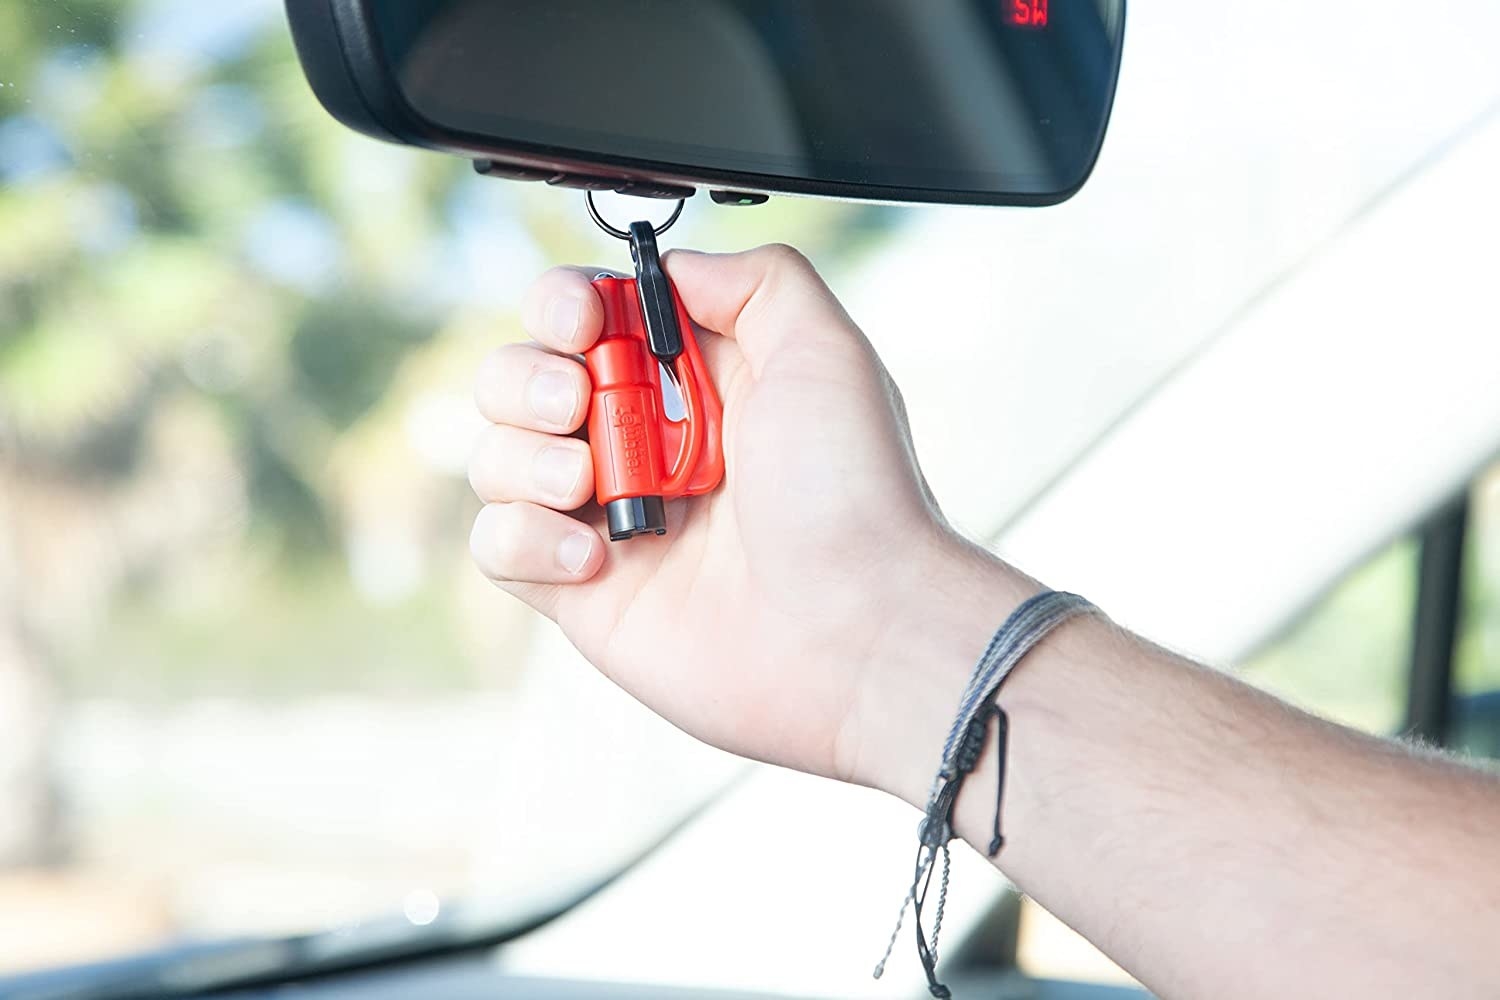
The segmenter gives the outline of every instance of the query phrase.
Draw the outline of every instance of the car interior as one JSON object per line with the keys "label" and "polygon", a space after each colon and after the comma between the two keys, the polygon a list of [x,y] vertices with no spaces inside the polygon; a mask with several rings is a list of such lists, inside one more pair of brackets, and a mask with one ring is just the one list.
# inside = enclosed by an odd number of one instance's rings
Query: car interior
{"label": "car interior", "polygon": [[[916,813],[885,795],[735,758],[680,733],[598,676],[554,627],[476,578],[466,553],[472,368],[495,345],[520,340],[519,300],[530,279],[558,262],[629,271],[628,249],[589,221],[585,191],[618,223],[685,211],[660,243],[716,252],[784,241],[806,252],[865,331],[903,392],[925,477],[956,527],[1035,576],[1087,594],[1121,624],[1333,720],[1488,762],[1500,759],[1500,351],[1495,235],[1500,229],[1500,5],[1450,0],[1439,15],[1389,0],[1271,8],[1114,0],[714,0],[431,0],[71,0],[0,8],[0,997],[27,1000],[240,997],[834,998],[927,996],[922,967],[902,951],[878,982],[869,977],[901,897]],[[957,851],[945,922],[944,970],[956,996],[1086,1000],[1148,995],[1130,976],[1005,881],[976,851]]]}

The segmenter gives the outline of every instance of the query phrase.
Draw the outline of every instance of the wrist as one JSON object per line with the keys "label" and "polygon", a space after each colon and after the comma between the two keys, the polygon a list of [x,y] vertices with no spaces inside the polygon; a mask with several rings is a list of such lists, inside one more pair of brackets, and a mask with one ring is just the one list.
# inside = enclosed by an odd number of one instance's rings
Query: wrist
{"label": "wrist", "polygon": [[899,593],[883,606],[889,610],[864,662],[859,665],[853,698],[838,739],[839,771],[846,780],[881,789],[922,808],[940,762],[941,750],[971,671],[998,626],[1019,603],[1044,589],[1035,581],[974,544],[948,534],[926,548],[897,582]]}

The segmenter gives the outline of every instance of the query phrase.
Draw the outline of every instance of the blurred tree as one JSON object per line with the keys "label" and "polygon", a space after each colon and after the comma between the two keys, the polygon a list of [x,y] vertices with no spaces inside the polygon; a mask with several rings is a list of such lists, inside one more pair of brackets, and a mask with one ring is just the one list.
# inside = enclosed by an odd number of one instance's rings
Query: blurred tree
{"label": "blurred tree", "polygon": [[[289,593],[294,573],[314,579],[366,565],[419,567],[435,536],[463,539],[461,456],[437,434],[445,470],[422,470],[411,445],[411,414],[429,412],[434,381],[465,397],[472,364],[491,343],[517,335],[513,306],[526,279],[549,260],[624,261],[623,249],[592,232],[572,195],[479,179],[455,159],[387,146],[350,134],[321,111],[304,83],[275,0],[137,0],[0,3],[0,802],[0,864],[45,860],[61,841],[47,763],[62,661],[84,657],[91,675],[109,673],[90,641],[124,594],[147,593],[164,582],[200,590],[205,563],[255,561]],[[890,214],[804,200],[797,208],[715,213],[712,228],[691,215],[677,235],[735,247],[775,236],[843,257],[878,240]],[[212,686],[212,664],[194,663],[193,676]],[[383,638],[366,624],[363,642],[379,645]],[[283,647],[306,645],[306,635],[286,635]]]}
{"label": "blurred tree", "polygon": [[420,316],[411,255],[428,247],[457,172],[452,162],[396,154],[407,174],[380,198],[378,213],[339,196],[348,138],[319,118],[296,69],[275,5],[101,2],[5,4],[0,11],[0,495],[0,713],[0,789],[7,821],[0,828],[0,861],[41,860],[58,841],[45,780],[53,672],[45,668],[88,622],[97,622],[120,587],[149,581],[184,553],[227,532],[251,532],[283,560],[319,560],[335,550],[340,534],[322,474],[336,437],[375,408],[405,357],[425,346],[435,328]]}

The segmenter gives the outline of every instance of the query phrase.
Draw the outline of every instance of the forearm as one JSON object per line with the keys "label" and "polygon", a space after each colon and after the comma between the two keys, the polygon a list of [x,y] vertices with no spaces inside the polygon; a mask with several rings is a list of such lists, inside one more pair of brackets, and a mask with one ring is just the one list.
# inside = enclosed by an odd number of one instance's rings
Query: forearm
{"label": "forearm", "polygon": [[[775,246],[739,256],[672,254],[666,267],[696,322],[723,335],[704,343],[724,405],[728,467],[722,488],[676,508],[670,537],[610,545],[578,512],[594,492],[588,446],[570,435],[584,423],[592,383],[574,357],[602,333],[604,308],[585,270],[550,271],[526,301],[526,326],[542,343],[504,347],[488,360],[475,394],[492,427],[477,451],[470,477],[486,505],[471,535],[476,561],[491,578],[558,620],[577,647],[617,683],[691,734],[744,755],[879,786],[922,806],[969,672],[1001,619],[1039,585],[948,534],[918,468],[900,400],[866,340],[802,256]],[[1500,821],[1495,784],[1454,765],[1367,741],[1284,707],[1240,684],[1147,646],[1095,617],[1071,620],[1027,656],[999,696],[1011,722],[1000,866],[1025,890],[1165,996],[1450,996],[1487,992],[1500,905],[1500,869],[1491,846]],[[957,832],[987,846],[994,800],[993,747],[958,799]],[[568,459],[578,477],[542,475],[546,457]]]}
{"label": "forearm", "polygon": [[[1494,992],[1493,936],[1500,927],[1500,853],[1491,846],[1500,824],[1500,787],[1487,775],[1317,721],[1233,679],[1153,648],[1099,617],[1071,621],[1028,655],[999,697],[1010,718],[1003,849],[996,861],[1016,884],[1164,996],[1467,995]],[[867,698],[863,710],[889,738],[861,740],[864,775],[920,807],[924,804],[940,747],[972,663],[1000,618],[1035,586],[1002,565],[967,552],[932,591],[926,653],[893,639],[897,657],[876,670],[886,694]],[[956,831],[976,847],[991,839],[995,756],[991,747],[957,803]]]}

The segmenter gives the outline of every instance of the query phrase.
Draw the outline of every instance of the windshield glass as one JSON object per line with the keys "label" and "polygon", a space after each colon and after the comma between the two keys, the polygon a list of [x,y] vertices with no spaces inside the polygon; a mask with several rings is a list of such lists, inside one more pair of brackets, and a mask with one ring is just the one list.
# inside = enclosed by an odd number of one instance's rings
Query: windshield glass
{"label": "windshield glass", "polygon": [[[467,562],[467,526],[477,506],[462,475],[478,419],[468,391],[479,358],[519,334],[518,299],[530,279],[554,262],[628,268],[626,248],[593,229],[579,193],[478,177],[462,160],[378,143],[341,128],[318,107],[299,71],[277,0],[77,0],[0,5],[0,973],[125,955],[182,941],[349,930],[393,915],[418,930],[465,903],[497,905],[608,872],[652,843],[743,768],[660,722],[596,675],[550,627],[483,582]],[[1183,0],[1133,8],[1114,123],[1093,181],[1072,203],[1045,211],[902,209],[787,198],[753,209],[714,208],[699,196],[663,244],[727,251],[775,240],[803,248],[847,301],[902,385],[929,480],[955,523],[985,539],[1016,518],[1118,420],[1231,324],[1241,309],[1493,113],[1500,6],[1474,0],[1414,42],[1403,20],[1351,2],[1299,8],[1297,30]],[[809,906],[827,926],[865,903],[852,897]]]}

